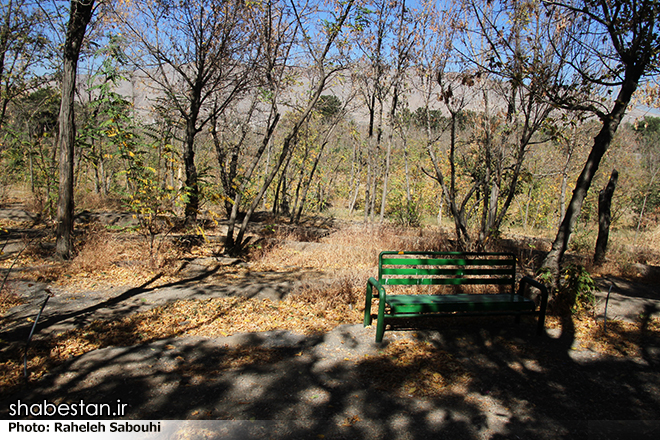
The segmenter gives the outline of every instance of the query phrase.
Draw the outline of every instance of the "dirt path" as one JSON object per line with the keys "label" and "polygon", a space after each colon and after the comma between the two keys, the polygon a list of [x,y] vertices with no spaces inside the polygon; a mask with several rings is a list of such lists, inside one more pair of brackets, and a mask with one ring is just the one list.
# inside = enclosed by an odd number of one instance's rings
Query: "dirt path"
{"label": "dirt path", "polygon": [[598,280],[597,285],[598,289],[596,296],[598,300],[596,312],[598,317],[603,320],[606,315],[608,319],[615,319],[624,320],[630,322],[636,322],[642,313],[648,313],[657,315],[660,311],[660,285],[656,284],[640,283],[635,283],[624,279],[613,277]]}
{"label": "dirt path", "polygon": [[[374,329],[357,324],[341,326],[324,335],[309,337],[283,331],[243,334],[215,339],[185,337],[169,339],[138,346],[103,348],[72,359],[18,394],[0,398],[0,418],[7,419],[9,404],[21,402],[117,402],[128,404],[122,419],[234,420],[216,425],[188,424],[186,430],[214,428],[221,432],[262,432],[253,438],[329,438],[398,439],[442,438],[473,439],[518,438],[552,439],[561,438],[587,438],[600,428],[592,420],[660,420],[660,376],[656,357],[633,359],[608,357],[574,347],[569,329],[550,331],[550,337],[535,337],[533,322],[519,327],[500,323],[475,326],[457,320],[434,331],[389,331],[384,345],[374,343]],[[237,295],[280,298],[292,289],[292,281],[222,285],[205,283],[202,276],[157,288],[143,287],[73,294],[58,290],[47,306],[38,337],[82,325],[95,318],[111,318],[147,309],[174,299]],[[425,395],[424,390],[405,385],[407,378],[416,378],[414,383],[424,385],[418,374],[447,374],[429,370],[428,360],[419,359],[401,370],[393,357],[382,356],[388,346],[403,342],[429,344],[452,357],[469,380],[461,386],[448,386],[441,394]],[[4,341],[18,340],[26,335],[26,317],[34,315],[40,306],[44,285],[34,284],[23,291],[34,300],[11,311],[14,327],[3,333]],[[623,289],[610,299],[610,316],[627,314],[639,297],[626,297]],[[660,422],[627,422],[625,432],[660,432]],[[173,428],[169,438],[181,438],[182,433]]]}
{"label": "dirt path", "polygon": [[[339,327],[320,337],[306,337],[286,332],[251,333],[216,339],[176,338],[139,346],[104,348],[70,360],[37,384],[2,402],[0,417],[7,418],[7,407],[19,399],[25,402],[117,402],[128,404],[122,419],[213,419],[270,421],[269,438],[336,438],[399,439],[438,438],[480,439],[495,438],[586,438],[595,431],[589,420],[660,420],[660,379],[657,372],[639,360],[593,357],[567,348],[562,338],[534,338],[532,325],[517,336],[510,328],[486,327],[478,330],[464,326],[441,332],[388,332],[387,345],[408,338],[429,343],[454,355],[471,380],[463,387],[448,387],[444,393],[427,396],[420,390],[400,386],[402,378],[415,375],[426,368],[423,358],[399,372],[393,359],[378,357],[384,346],[373,343],[373,329],[356,324]],[[511,339],[526,348],[521,353],[509,347]],[[239,362],[250,355],[254,361]]]}
{"label": "dirt path", "polygon": [[[194,269],[194,277],[164,285],[153,286],[149,282],[134,288],[117,288],[83,292],[71,292],[36,282],[17,281],[13,286],[27,302],[23,305],[14,308],[6,314],[3,329],[3,339],[7,341],[25,340],[31,326],[28,320],[36,316],[46,297],[46,287],[53,293],[40,320],[39,331],[42,335],[57,333],[74,328],[80,328],[97,319],[112,319],[147,310],[156,306],[183,299],[204,299],[236,296],[250,298],[280,300],[290,293],[299,282],[311,278],[321,278],[322,274],[315,271],[297,271],[270,273],[252,273],[241,280],[223,284],[207,281],[217,266],[211,265]],[[660,285],[634,283],[620,278],[607,278],[598,281],[596,314],[599,320],[623,320],[636,323],[642,313],[650,313],[656,316],[660,313]]]}

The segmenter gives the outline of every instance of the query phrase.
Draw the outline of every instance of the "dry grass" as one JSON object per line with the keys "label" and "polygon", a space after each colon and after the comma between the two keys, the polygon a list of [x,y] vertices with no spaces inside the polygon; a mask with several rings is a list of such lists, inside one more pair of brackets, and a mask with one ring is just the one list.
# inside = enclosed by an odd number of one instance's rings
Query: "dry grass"
{"label": "dry grass", "polygon": [[125,208],[125,204],[118,196],[104,196],[94,192],[84,191],[79,191],[75,193],[76,209],[79,210],[85,210],[99,212],[120,212]]}
{"label": "dry grass", "polygon": [[[14,276],[26,279],[34,271],[38,274],[34,280],[64,287],[69,291],[97,290],[121,286],[134,286],[143,284],[157,275],[161,275],[157,283],[163,284],[175,280],[174,273],[178,267],[174,262],[179,260],[181,254],[175,247],[166,242],[159,253],[152,255],[143,237],[136,234],[129,235],[112,233],[100,226],[96,225],[85,228],[79,228],[75,245],[76,255],[71,261],[58,261],[54,255],[54,239],[50,237],[40,242],[33,242],[21,254],[16,262]],[[0,262],[0,267],[7,269],[13,261],[8,259]],[[20,269],[28,269],[24,275],[20,274]]]}
{"label": "dry grass", "polygon": [[292,266],[310,269],[331,270],[339,270],[348,268],[352,271],[377,267],[378,255],[381,251],[388,250],[449,250],[449,243],[448,236],[442,231],[435,229],[408,229],[385,226],[367,225],[351,225],[338,230],[320,240],[319,244],[306,245],[314,252],[302,252],[299,247],[293,246],[287,242],[296,241],[295,236],[280,236],[274,245],[258,256],[259,260],[254,263],[261,269],[272,267]]}
{"label": "dry grass", "polygon": [[87,231],[82,241],[78,245],[79,251],[68,268],[73,272],[82,272],[93,273],[105,270],[112,266],[114,262],[126,259],[127,254],[134,258],[142,253],[137,246],[130,242],[120,242],[116,236],[101,228],[94,228]]}
{"label": "dry grass", "polygon": [[364,270],[352,271],[339,275],[328,282],[305,283],[298,287],[291,295],[297,301],[310,305],[314,305],[322,309],[334,309],[343,307],[347,305],[351,310],[364,302],[364,294],[366,281],[372,274],[370,270]]}

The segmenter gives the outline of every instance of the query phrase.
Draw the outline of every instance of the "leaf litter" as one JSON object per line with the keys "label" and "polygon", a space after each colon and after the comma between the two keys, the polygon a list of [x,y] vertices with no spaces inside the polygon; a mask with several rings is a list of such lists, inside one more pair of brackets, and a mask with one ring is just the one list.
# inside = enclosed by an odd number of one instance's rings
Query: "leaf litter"
{"label": "leaf litter", "polygon": [[[307,335],[319,335],[330,331],[342,324],[354,324],[362,321],[363,282],[367,274],[373,271],[372,253],[383,244],[363,238],[370,251],[355,252],[356,236],[341,231],[345,236],[328,256],[315,251],[315,260],[283,246],[276,246],[252,267],[263,271],[286,272],[293,265],[304,264],[307,269],[327,270],[331,261],[350,260],[353,269],[349,272],[339,267],[331,269],[338,277],[328,285],[303,285],[302,290],[280,301],[265,299],[229,297],[200,300],[180,300],[110,321],[96,320],[82,328],[61,333],[48,340],[35,338],[28,361],[31,381],[38,380],[56,366],[73,357],[105,347],[142,344],[166,338],[192,336],[212,338],[228,336],[239,333],[284,330]],[[462,388],[472,380],[469,371],[451,354],[428,342],[411,339],[402,339],[389,343],[380,353],[361,359],[345,358],[363,367],[360,371],[368,372],[361,378],[379,389],[393,389],[401,396],[431,397]],[[648,320],[640,333],[640,323],[610,321],[606,332],[594,316],[584,315],[574,318],[576,348],[617,357],[639,357],[642,337],[658,338],[660,334],[660,319]],[[139,285],[152,278],[156,272],[145,266],[128,267],[111,263],[102,265],[102,271],[93,265],[80,264],[78,268],[52,265],[45,277],[72,291],[104,288],[108,286]],[[242,347],[233,349],[211,373],[251,364],[277,362],[283,354],[279,351]],[[4,349],[0,361],[0,388],[7,392],[20,386],[22,379],[22,350],[18,348]],[[219,272],[225,280],[242,279],[249,275],[249,270],[241,267],[222,267]],[[28,252],[21,258],[20,265],[36,266],[44,262],[39,256]],[[196,377],[206,373],[182,361],[176,368]],[[515,352],[525,352],[515,341],[497,341]],[[559,318],[548,316],[547,328],[561,327]],[[159,278],[161,284],[176,280],[174,273]],[[351,252],[337,258],[337,252]]]}

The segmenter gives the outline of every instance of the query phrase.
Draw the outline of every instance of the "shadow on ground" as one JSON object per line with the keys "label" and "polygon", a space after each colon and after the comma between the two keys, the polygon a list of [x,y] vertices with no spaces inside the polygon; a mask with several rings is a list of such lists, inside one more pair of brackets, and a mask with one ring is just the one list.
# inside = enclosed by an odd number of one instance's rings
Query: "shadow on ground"
{"label": "shadow on ground", "polygon": [[[52,335],[75,328],[82,328],[96,320],[114,320],[164,304],[180,300],[217,298],[215,297],[267,298],[274,301],[281,300],[292,291],[295,285],[306,274],[287,272],[268,274],[252,273],[241,280],[235,280],[231,284],[224,282],[217,283],[214,277],[220,267],[216,265],[199,272],[194,276],[166,284],[154,285],[161,275],[155,276],[140,286],[128,289],[116,288],[101,292],[83,292],[77,293],[57,292],[49,299],[38,324],[38,333],[42,335]],[[20,288],[27,303],[13,308],[2,317],[2,342],[9,343],[25,341],[29,334],[32,322],[45,300],[49,289],[45,283],[21,282]]]}
{"label": "shadow on ground", "polygon": [[[408,331],[404,328],[386,332],[384,344],[374,344],[375,330],[358,324],[341,326],[326,334],[308,337],[282,331],[244,334],[215,339],[181,337],[128,347],[108,347],[71,359],[37,382],[31,383],[17,393],[0,397],[0,419],[45,418],[13,414],[10,405],[21,403],[112,403],[113,413],[76,415],[75,419],[218,420],[234,422],[184,426],[191,438],[209,438],[208,429],[225,432],[221,438],[251,438],[398,439],[505,439],[660,438],[660,366],[657,353],[660,341],[642,338],[642,358],[607,357],[587,350],[575,350],[574,327],[569,319],[551,336],[536,336],[534,319],[515,326],[512,319],[448,319],[425,330]],[[60,327],[81,327],[93,317],[120,317],[165,300],[229,295],[282,297],[291,287],[286,284],[266,291],[248,283],[222,287],[201,284],[213,271],[186,280],[155,288],[144,285],[92,303],[74,301],[70,308],[54,307],[44,316],[38,338],[47,339]],[[20,317],[32,309],[25,308],[13,313],[16,325],[2,334],[3,341],[21,341],[30,326]],[[407,340],[411,351],[421,345],[433,348],[436,358],[430,360],[428,351],[407,355],[404,363],[388,348]],[[443,388],[431,387],[443,375],[449,383]],[[452,384],[452,372],[467,379],[456,385]],[[116,402],[127,405],[122,415],[113,408]],[[411,385],[405,379],[419,373],[421,378]],[[171,430],[166,438],[182,438],[179,431]]]}
{"label": "shadow on ground", "polygon": [[[611,421],[609,435],[620,426],[629,438],[657,438],[660,431],[660,376],[657,366],[640,359],[607,358],[572,350],[572,325],[566,321],[560,337],[535,337],[532,321],[515,327],[509,320],[488,321],[481,326],[449,320],[439,328],[414,332],[388,331],[384,345],[373,343],[375,329],[354,325],[341,326],[327,334],[309,338],[281,331],[237,335],[223,339],[177,338],[134,347],[109,347],[70,360],[41,381],[29,385],[17,395],[2,400],[0,418],[13,418],[8,409],[17,402],[91,402],[128,404],[123,416],[90,414],[85,418],[178,419],[261,421],[246,428],[245,422],[232,425],[236,429],[264,430],[264,438],[417,439],[421,438],[494,439],[618,438],[598,436],[604,421]],[[403,366],[387,354],[387,345],[406,338],[432,345],[464,368],[470,378],[463,387],[452,387],[426,394],[421,382],[415,391],[401,386],[396,368],[412,372],[430,368],[424,356],[413,357]],[[443,369],[424,374],[445,374]],[[386,371],[390,377],[378,376]]]}

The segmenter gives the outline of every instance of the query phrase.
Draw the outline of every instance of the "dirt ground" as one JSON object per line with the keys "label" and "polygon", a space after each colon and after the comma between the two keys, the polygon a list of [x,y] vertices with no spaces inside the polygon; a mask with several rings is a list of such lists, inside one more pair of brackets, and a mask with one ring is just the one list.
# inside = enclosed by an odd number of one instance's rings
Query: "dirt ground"
{"label": "dirt ground", "polygon": [[[660,438],[660,344],[655,339],[643,340],[640,357],[605,355],[578,345],[571,320],[536,337],[533,320],[515,326],[510,318],[479,320],[449,318],[422,330],[401,328],[386,332],[383,344],[375,344],[375,328],[365,328],[359,323],[341,326],[316,337],[281,331],[238,334],[220,338],[178,337],[135,346],[103,348],[72,358],[15,394],[0,393],[0,419],[10,419],[9,406],[17,402],[118,402],[128,405],[124,414],[104,417],[137,420],[189,420],[189,424],[165,432],[162,438],[197,438],[422,439],[426,438],[487,439]],[[46,338],[71,328],[81,328],[95,319],[115,319],[176,300],[234,296],[280,300],[308,276],[303,271],[279,275],[254,273],[252,277],[239,282],[221,283],[211,276],[213,269],[202,267],[176,283],[76,292],[25,279],[13,285],[27,302],[8,311],[0,338],[3,345],[23,343],[45,298],[47,286],[53,294],[39,322],[36,338]],[[660,290],[657,285],[635,283],[622,279],[600,279],[598,297],[598,321],[617,319],[635,321],[642,312],[660,311]],[[401,367],[396,358],[405,355],[405,347],[429,347],[437,357],[421,357]],[[441,393],[423,393],[424,382],[440,374],[455,379]],[[234,362],[249,352],[252,362]],[[408,377],[422,378],[408,384]]]}

